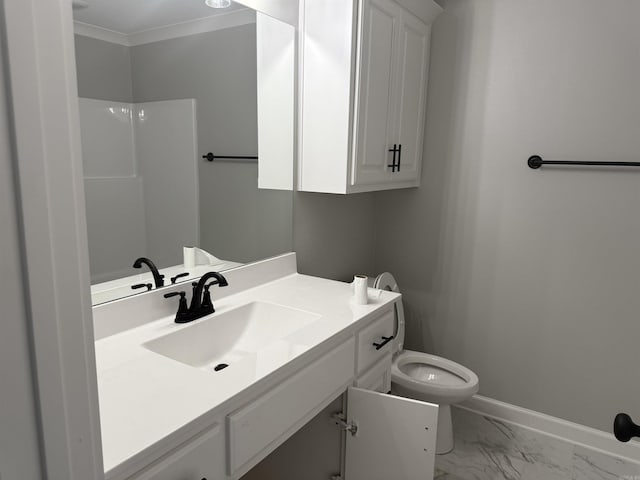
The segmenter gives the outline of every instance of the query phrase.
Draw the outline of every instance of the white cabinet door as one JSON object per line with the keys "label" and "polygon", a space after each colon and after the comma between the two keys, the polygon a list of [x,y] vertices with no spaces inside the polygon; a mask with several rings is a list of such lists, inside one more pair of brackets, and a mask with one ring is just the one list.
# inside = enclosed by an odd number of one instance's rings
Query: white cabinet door
{"label": "white cabinet door", "polygon": [[394,141],[400,145],[401,150],[398,154],[400,164],[399,169],[392,176],[392,182],[405,182],[414,180],[419,184],[423,149],[424,122],[427,92],[428,61],[430,38],[430,28],[417,18],[407,12],[402,11],[399,24],[397,63],[394,70],[398,73],[397,86],[394,90],[395,121]]}
{"label": "white cabinet door", "polygon": [[358,63],[359,72],[356,84],[356,94],[358,99],[356,124],[354,167],[352,171],[352,184],[359,185],[381,184],[389,181],[392,155],[389,151],[392,146],[392,138],[395,134],[390,120],[393,115],[392,94],[395,77],[394,70],[396,45],[401,8],[393,0],[363,0],[359,31],[361,42]]}
{"label": "white cabinet door", "polygon": [[346,451],[345,480],[429,480],[433,479],[438,405],[351,387],[348,389],[347,412],[347,423],[354,423],[357,427],[356,433],[346,432]]}

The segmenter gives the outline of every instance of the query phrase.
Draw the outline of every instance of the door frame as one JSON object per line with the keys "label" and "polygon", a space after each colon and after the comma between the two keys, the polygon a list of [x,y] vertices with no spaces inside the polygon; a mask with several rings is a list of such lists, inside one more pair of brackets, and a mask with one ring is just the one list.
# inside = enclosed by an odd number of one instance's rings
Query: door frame
{"label": "door frame", "polygon": [[104,478],[101,442],[90,292],[88,245],[86,229],[71,0],[2,0],[0,22],[3,43],[2,62],[8,85],[7,94],[12,132],[13,160],[16,172],[14,180],[19,213],[25,298],[29,319],[43,472],[46,479],[88,480]]}

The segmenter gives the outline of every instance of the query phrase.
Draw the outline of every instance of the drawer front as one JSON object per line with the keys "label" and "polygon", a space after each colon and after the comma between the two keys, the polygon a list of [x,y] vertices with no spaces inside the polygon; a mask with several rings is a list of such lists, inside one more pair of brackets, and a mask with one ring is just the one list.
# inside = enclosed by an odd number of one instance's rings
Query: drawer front
{"label": "drawer front", "polygon": [[225,458],[225,447],[224,430],[220,424],[215,424],[212,428],[190,440],[186,445],[167,455],[133,476],[129,480],[220,480],[225,478],[224,462]]}
{"label": "drawer front", "polygon": [[373,364],[383,358],[385,354],[391,352],[392,342],[389,342],[380,349],[376,349],[374,344],[379,344],[384,341],[383,337],[389,337],[393,335],[394,331],[394,311],[391,310],[362,330],[358,335],[357,369],[358,373],[362,372],[368,368]]}
{"label": "drawer front", "polygon": [[391,376],[392,354],[388,351],[382,359],[375,364],[368,370],[362,374],[356,379],[355,386],[359,388],[375,391],[382,393],[388,393],[391,388]]}
{"label": "drawer front", "polygon": [[355,341],[351,339],[294,375],[259,399],[227,417],[227,423],[229,438],[229,475],[231,475],[275,441],[282,437],[331,395],[343,387],[353,378]]}

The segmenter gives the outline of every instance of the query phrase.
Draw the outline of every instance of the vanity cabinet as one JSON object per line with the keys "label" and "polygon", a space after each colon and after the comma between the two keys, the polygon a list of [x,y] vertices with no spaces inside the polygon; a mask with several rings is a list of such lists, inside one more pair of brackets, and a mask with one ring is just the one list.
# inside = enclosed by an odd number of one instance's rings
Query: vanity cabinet
{"label": "vanity cabinet", "polygon": [[344,480],[368,480],[395,478],[402,480],[430,480],[433,475],[438,406],[388,394],[390,387],[392,356],[390,339],[394,329],[394,308],[385,308],[380,313],[364,323],[358,330],[335,341],[333,345],[294,370],[280,382],[243,398],[242,403],[225,412],[213,425],[134,475],[127,480],[237,480],[275,449],[334,400],[346,392],[346,410],[338,415],[344,438],[342,446],[345,466]]}
{"label": "vanity cabinet", "polygon": [[442,9],[431,0],[420,2],[385,0],[328,0],[321,2],[305,2],[301,20],[301,122],[299,190],[306,191],[344,194],[397,188],[416,187],[420,182],[431,24]]}

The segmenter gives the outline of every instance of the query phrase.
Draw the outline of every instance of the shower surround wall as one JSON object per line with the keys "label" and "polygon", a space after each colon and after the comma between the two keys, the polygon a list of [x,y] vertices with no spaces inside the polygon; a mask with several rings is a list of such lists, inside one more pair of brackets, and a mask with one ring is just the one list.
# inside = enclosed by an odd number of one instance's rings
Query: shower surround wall
{"label": "shower surround wall", "polygon": [[198,187],[196,141],[195,101],[191,99],[133,104],[81,98],[79,102],[85,183],[85,189],[92,284],[132,274],[131,266],[136,257],[149,256],[160,267],[178,264],[182,262],[182,253],[175,245],[193,245],[199,242]]}

